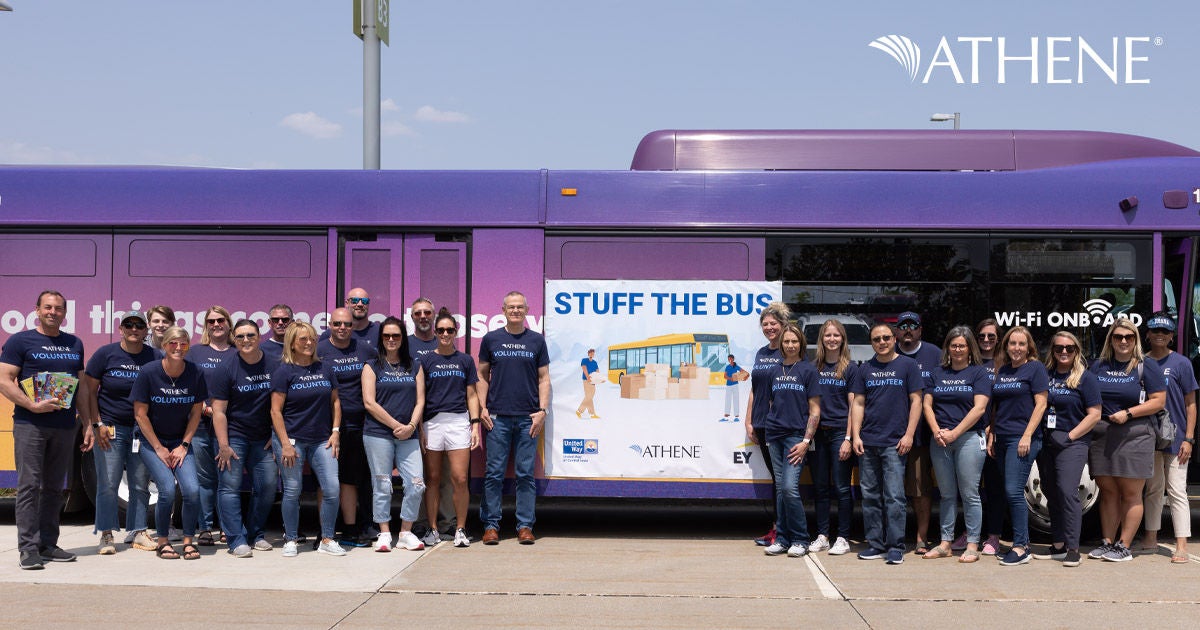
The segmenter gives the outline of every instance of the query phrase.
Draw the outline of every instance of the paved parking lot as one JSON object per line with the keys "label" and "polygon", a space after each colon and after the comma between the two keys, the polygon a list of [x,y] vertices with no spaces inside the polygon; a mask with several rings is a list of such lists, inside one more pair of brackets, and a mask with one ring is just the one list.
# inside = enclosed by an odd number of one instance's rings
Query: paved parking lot
{"label": "paved parking lot", "polygon": [[1005,569],[988,558],[971,566],[948,560],[923,560],[910,554],[899,567],[824,554],[798,559],[765,556],[747,538],[762,519],[760,511],[695,507],[625,512],[618,504],[589,510],[571,504],[543,509],[537,545],[522,546],[509,536],[498,546],[457,549],[446,543],[422,552],[352,550],[341,559],[308,552],[287,560],[275,551],[235,560],[220,547],[204,547],[201,561],[166,560],[120,545],[116,556],[98,557],[90,524],[75,522],[64,527],[61,546],[81,554],[77,563],[53,563],[42,571],[19,571],[11,513],[0,511],[0,600],[9,627],[73,626],[84,623],[101,627],[209,627],[226,624],[243,627],[340,628],[415,625],[426,628],[520,627],[791,628],[806,626],[846,628],[1077,627],[1103,628],[1185,625],[1200,617],[1200,557],[1185,565],[1171,565],[1168,550],[1121,564],[1087,561],[1073,570],[1047,560]]}

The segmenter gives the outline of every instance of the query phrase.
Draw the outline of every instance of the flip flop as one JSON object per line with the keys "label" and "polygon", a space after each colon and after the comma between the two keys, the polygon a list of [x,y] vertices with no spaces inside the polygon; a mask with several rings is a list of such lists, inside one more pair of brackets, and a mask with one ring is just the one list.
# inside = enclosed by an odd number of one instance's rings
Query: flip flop
{"label": "flip flop", "polygon": [[183,545],[183,558],[186,560],[195,560],[200,559],[201,555],[196,546],[190,543]]}
{"label": "flip flop", "polygon": [[929,552],[930,549],[928,543],[924,541],[918,539],[914,550],[914,554],[919,555],[924,555]]}
{"label": "flip flop", "polygon": [[980,556],[979,552],[975,550],[965,550],[958,560],[959,563],[973,563],[978,561]]}
{"label": "flip flop", "polygon": [[204,531],[199,533],[197,537],[197,544],[204,546],[214,546],[214,537],[212,531]]}
{"label": "flip flop", "polygon": [[158,558],[165,559],[177,559],[181,558],[170,543],[162,543],[157,545],[155,552]]}
{"label": "flip flop", "polygon": [[932,548],[923,555],[923,559],[936,559],[948,557],[952,555],[952,551],[939,545]]}
{"label": "flip flop", "polygon": [[1170,561],[1174,564],[1186,564],[1190,562],[1190,557],[1186,555],[1173,555]]}

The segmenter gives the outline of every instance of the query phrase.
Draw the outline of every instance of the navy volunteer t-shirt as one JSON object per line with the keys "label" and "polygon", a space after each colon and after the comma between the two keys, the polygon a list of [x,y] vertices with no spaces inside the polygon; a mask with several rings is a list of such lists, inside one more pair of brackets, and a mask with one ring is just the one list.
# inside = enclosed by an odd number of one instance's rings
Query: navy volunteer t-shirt
{"label": "navy volunteer t-shirt", "polygon": [[[76,378],[84,368],[84,350],[82,342],[72,334],[61,332],[53,338],[35,330],[29,330],[13,334],[4,345],[0,355],[0,362],[20,367],[18,382],[34,376],[40,372],[64,372]],[[69,429],[76,427],[76,397],[72,397],[70,408],[39,414],[14,405],[13,419],[16,423],[31,424],[47,428]]]}
{"label": "navy volunteer t-shirt", "polygon": [[343,430],[362,430],[365,408],[362,401],[361,376],[363,365],[374,361],[377,355],[373,347],[360,342],[352,337],[347,348],[338,348],[328,339],[319,342],[316,351],[321,362],[329,366],[336,379],[343,420]]}
{"label": "navy volunteer t-shirt", "polygon": [[467,413],[466,386],[478,383],[478,375],[475,363],[470,356],[456,350],[452,355],[445,356],[435,352],[424,355],[419,359],[425,376],[425,386],[426,402],[424,417],[429,420],[439,413]]}
{"label": "navy volunteer t-shirt", "polygon": [[1102,404],[1098,381],[1094,373],[1084,372],[1077,387],[1072,389],[1067,384],[1070,373],[1048,372],[1049,386],[1047,416],[1052,410],[1055,416],[1055,430],[1071,431],[1086,417],[1088,408]]}
{"label": "navy volunteer t-shirt", "polygon": [[770,406],[765,427],[767,441],[774,441],[795,433],[805,434],[809,418],[809,399],[820,396],[817,383],[819,377],[813,365],[806,361],[798,361],[789,366],[782,363],[775,365],[771,374],[771,383]]}
{"label": "navy volunteer t-shirt", "polygon": [[[991,396],[992,380],[987,369],[979,365],[969,365],[961,370],[955,370],[949,367],[936,366],[931,372],[930,376],[925,382],[925,395],[932,397],[934,416],[939,428],[954,430],[974,406],[974,399],[976,395]],[[987,423],[987,417],[985,412],[968,431],[982,430]]]}
{"label": "navy volunteer t-shirt", "polygon": [[437,338],[435,337],[427,341],[420,339],[414,335],[408,336],[408,351],[411,358],[415,361],[426,354],[436,351],[438,344]]}
{"label": "navy volunteer t-shirt", "polygon": [[1186,436],[1186,410],[1184,397],[1200,388],[1197,382],[1191,363],[1177,352],[1173,351],[1161,359],[1146,356],[1147,365],[1156,365],[1163,374],[1167,387],[1166,409],[1176,426],[1176,435],[1172,444],[1163,451],[1178,455],[1180,445]]}
{"label": "navy volunteer t-shirt", "polygon": [[157,352],[147,344],[143,344],[141,351],[133,354],[127,353],[118,342],[104,345],[94,353],[88,361],[85,371],[87,375],[98,380],[100,385],[97,401],[101,419],[104,423],[129,427],[135,424],[133,405],[130,394],[142,366],[154,361],[157,357]]}
{"label": "navy volunteer t-shirt", "polygon": [[1028,426],[1034,410],[1034,395],[1048,391],[1049,383],[1045,366],[1039,362],[1030,360],[1016,368],[1006,364],[998,364],[992,388],[993,433],[1002,436],[1015,436],[1024,434]]}
{"label": "navy volunteer t-shirt", "polygon": [[543,335],[528,329],[515,335],[502,328],[487,333],[481,341],[479,353],[479,363],[489,363],[490,369],[486,407],[491,415],[529,416],[540,407],[538,387],[538,369],[549,364],[547,347]]}
{"label": "navy volunteer t-shirt", "polygon": [[[404,425],[410,424],[416,401],[416,379],[420,370],[420,364],[414,361],[410,369],[405,369],[401,363],[393,364],[378,360],[369,364],[376,376],[375,385],[375,401],[398,422]],[[392,429],[372,417],[368,417],[364,423],[364,435],[385,438],[393,438]],[[415,430],[408,440],[418,437]]]}
{"label": "navy volunteer t-shirt", "polygon": [[821,413],[819,423],[820,428],[848,431],[849,402],[848,404],[849,384],[858,369],[857,365],[853,363],[848,364],[841,378],[837,377],[837,365],[833,363],[825,363],[819,372],[818,388],[819,386]]}
{"label": "navy volunteer t-shirt", "polygon": [[1166,385],[1157,363],[1146,362],[1139,380],[1139,369],[1135,366],[1127,372],[1129,364],[1096,360],[1088,369],[1097,376],[1102,398],[1102,419],[1106,421],[1108,416],[1140,404],[1142,387],[1149,394],[1165,391]]}
{"label": "navy volunteer t-shirt", "polygon": [[133,401],[147,404],[150,423],[159,441],[170,448],[179,444],[184,438],[190,413],[196,403],[202,404],[209,397],[204,374],[195,364],[185,361],[184,371],[176,378],[171,378],[166,372],[161,361],[154,361],[142,367],[132,389],[131,396]]}
{"label": "navy volunteer t-shirt", "polygon": [[891,362],[883,363],[874,357],[860,365],[850,385],[850,391],[857,396],[864,396],[864,415],[860,432],[860,436],[865,446],[876,447],[895,447],[907,430],[909,419],[910,403],[909,394],[921,393],[923,384],[920,373],[917,361],[899,354]]}
{"label": "navy volunteer t-shirt", "polygon": [[271,378],[280,363],[264,353],[256,364],[247,364],[240,354],[235,359],[225,362],[208,381],[211,399],[226,401],[227,436],[231,438],[236,437],[249,441],[263,441],[271,438],[272,426],[270,415]]}
{"label": "navy volunteer t-shirt", "polygon": [[326,442],[331,436],[333,419],[331,393],[336,390],[336,380],[326,364],[320,361],[315,361],[307,367],[283,362],[271,376],[271,392],[286,394],[283,409],[284,426],[288,437],[302,443]]}
{"label": "navy volunteer t-shirt", "polygon": [[765,424],[770,405],[771,383],[771,374],[774,367],[781,363],[782,359],[781,351],[777,348],[773,350],[767,345],[759,349],[755,356],[751,371],[751,390],[753,397],[751,408],[751,423],[758,429],[765,429]]}

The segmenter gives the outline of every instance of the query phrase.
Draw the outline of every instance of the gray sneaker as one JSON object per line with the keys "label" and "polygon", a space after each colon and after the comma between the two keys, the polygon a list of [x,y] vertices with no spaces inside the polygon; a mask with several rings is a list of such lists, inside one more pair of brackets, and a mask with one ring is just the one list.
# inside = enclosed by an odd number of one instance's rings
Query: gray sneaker
{"label": "gray sneaker", "polygon": [[76,559],[76,555],[70,552],[68,552],[57,546],[42,548],[39,553],[43,561],[62,562],[74,562]]}
{"label": "gray sneaker", "polygon": [[253,549],[257,551],[269,551],[273,550],[273,545],[265,539],[260,539],[254,542]]}
{"label": "gray sneaker", "polygon": [[1102,542],[1102,544],[1089,552],[1088,557],[1090,559],[1102,559],[1107,552],[1111,550],[1113,546],[1112,543],[1106,542]]}
{"label": "gray sneaker", "polygon": [[112,555],[116,553],[113,535],[111,531],[104,531],[101,535],[97,551],[98,555]]}
{"label": "gray sneaker", "polygon": [[227,551],[236,558],[250,558],[253,554],[252,548],[246,544],[242,544]]}
{"label": "gray sneaker", "polygon": [[430,529],[421,539],[427,548],[432,547],[441,542],[441,536],[436,530]]}
{"label": "gray sneaker", "polygon": [[328,540],[322,540],[319,544],[317,551],[318,553],[336,556],[345,556],[346,552],[337,541],[330,539]]}
{"label": "gray sneaker", "polygon": [[27,550],[20,553],[19,566],[22,570],[42,570],[44,567],[42,560],[38,552],[31,550]]}
{"label": "gray sneaker", "polygon": [[1133,553],[1120,542],[1115,542],[1110,548],[1102,557],[1103,561],[1118,562],[1132,561]]}

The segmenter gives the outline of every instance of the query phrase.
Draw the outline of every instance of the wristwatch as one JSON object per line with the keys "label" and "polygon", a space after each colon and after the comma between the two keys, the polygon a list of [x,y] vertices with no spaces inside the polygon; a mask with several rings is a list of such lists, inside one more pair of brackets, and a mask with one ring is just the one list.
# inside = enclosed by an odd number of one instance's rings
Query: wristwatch
{"label": "wristwatch", "polygon": [[1187,437],[1183,438],[1183,442],[1185,442],[1191,445],[1195,445],[1195,439],[1193,438],[1192,438]]}
{"label": "wristwatch", "polygon": [[187,441],[184,441],[179,444],[182,446],[186,449],[189,450],[191,449],[191,443]]}
{"label": "wristwatch", "polygon": [[95,422],[91,424],[94,429],[99,429],[103,427],[105,425],[101,422]]}
{"label": "wristwatch", "polygon": [[801,442],[806,445],[812,444],[811,443],[811,438],[806,437],[804,438],[803,438]]}

